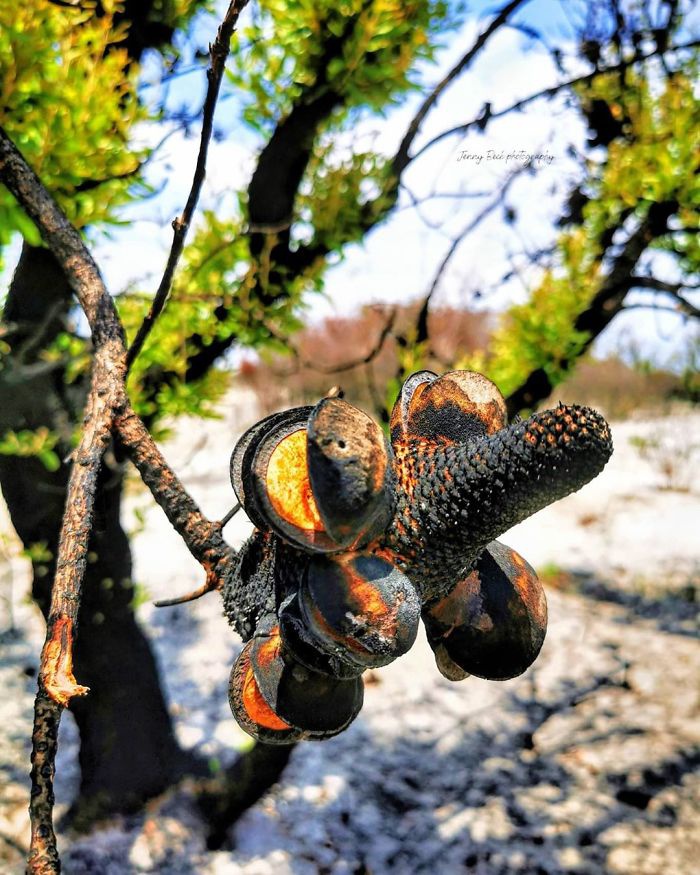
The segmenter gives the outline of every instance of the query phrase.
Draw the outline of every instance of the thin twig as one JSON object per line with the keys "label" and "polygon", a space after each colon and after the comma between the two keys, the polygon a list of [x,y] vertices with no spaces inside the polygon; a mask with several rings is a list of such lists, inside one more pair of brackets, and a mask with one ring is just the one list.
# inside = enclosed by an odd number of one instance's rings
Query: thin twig
{"label": "thin twig", "polygon": [[[666,309],[687,317],[700,319],[700,309],[684,296],[682,292],[697,292],[700,286],[691,284],[666,282],[650,276],[630,276],[629,281],[630,289],[645,289],[672,297],[678,303],[674,308],[669,307],[663,308],[655,305],[654,309]],[[649,306],[647,305],[629,305],[624,309],[630,309],[634,306]]]}
{"label": "thin twig", "polygon": [[199,599],[210,592],[217,591],[222,588],[222,581],[213,574],[207,574],[205,583],[197,589],[184,595],[168,599],[158,600],[153,603],[158,608],[175,606]]}
{"label": "thin twig", "polygon": [[[114,422],[115,433],[120,443],[135,466],[157,502],[194,557],[206,570],[206,581],[200,588],[186,595],[156,602],[157,607],[172,606],[196,599],[209,592],[221,589],[227,576],[232,573],[237,552],[225,542],[222,536],[224,521],[212,522],[206,518],[167,463],[144,424],[131,407],[127,406],[125,410],[117,415]],[[237,505],[226,517],[231,518],[241,505]]]}
{"label": "thin twig", "polygon": [[416,320],[416,344],[429,339],[427,327],[428,313],[432,299],[441,282],[447,267],[465,238],[477,228],[504,200],[513,181],[526,169],[525,165],[509,175],[496,196],[468,222],[461,232],[454,237],[451,244],[436,271],[434,275],[430,286],[422,301]]}
{"label": "thin twig", "polygon": [[124,410],[118,413],[113,423],[116,436],[173,527],[182,538],[193,556],[205,569],[215,571],[220,574],[225,573],[237,554],[224,540],[221,533],[221,525],[206,518],[167,463],[144,424],[128,404]]}
{"label": "thin twig", "polygon": [[393,329],[397,314],[397,310],[394,306],[390,311],[386,320],[375,342],[368,352],[361,356],[353,360],[347,361],[338,365],[321,365],[309,362],[303,362],[306,366],[315,370],[325,375],[333,375],[346,372],[360,366],[368,364],[376,358],[382,350],[387,339],[390,335]]}
{"label": "thin twig", "polygon": [[236,503],[225,515],[218,523],[222,530],[228,523],[242,508],[241,503]]}
{"label": "thin twig", "polygon": [[209,144],[213,128],[213,117],[233,33],[241,11],[247,4],[248,0],[232,0],[217,33],[216,39],[210,48],[211,63],[207,72],[208,86],[203,108],[201,137],[199,151],[191,188],[185,207],[181,215],[173,221],[173,241],[163,276],[148,313],[141,325],[127,355],[127,368],[129,368],[141,350],[156,320],[165,306],[185,241],[197,204],[206,173],[206,164]]}
{"label": "thin twig", "polygon": [[337,365],[324,365],[301,356],[300,352],[287,341],[286,345],[290,348],[296,363],[296,367],[287,371],[274,371],[275,375],[287,377],[298,372],[302,367],[324,375],[333,375],[346,372],[370,363],[380,354],[387,339],[391,335],[396,319],[397,309],[392,307],[382,328],[375,342],[368,352],[356,358]]}
{"label": "thin twig", "polygon": [[409,155],[410,148],[420,129],[421,124],[446,89],[469,65],[486,44],[493,33],[503,26],[511,14],[530,0],[511,0],[498,13],[485,29],[477,38],[470,48],[450,70],[442,80],[436,85],[425,99],[410,123],[394,158],[393,167],[395,173],[399,178],[403,170],[410,160]]}
{"label": "thin twig", "polygon": [[[606,67],[600,67],[590,73],[574,77],[549,88],[543,89],[513,103],[501,110],[489,111],[487,121],[491,121],[517,111],[542,98],[552,98],[562,91],[580,84],[587,84],[609,72],[618,72],[626,69],[635,64],[657,56],[661,53],[656,49],[647,53],[638,52],[631,57],[616,64]],[[406,158],[406,164],[413,162],[430,148],[449,136],[464,134],[472,128],[477,127],[483,129],[485,119],[482,111],[478,116],[467,122],[444,131],[432,138],[411,156]],[[700,39],[667,48],[666,52],[679,51],[694,48],[700,45]]]}

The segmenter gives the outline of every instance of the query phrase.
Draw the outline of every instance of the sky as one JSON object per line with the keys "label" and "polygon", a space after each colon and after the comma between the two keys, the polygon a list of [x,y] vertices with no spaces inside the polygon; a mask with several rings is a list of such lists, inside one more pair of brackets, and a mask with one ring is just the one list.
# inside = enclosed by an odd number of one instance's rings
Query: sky
{"label": "sky", "polygon": [[[587,136],[579,116],[562,100],[536,102],[525,112],[491,122],[485,132],[447,139],[414,162],[406,176],[407,187],[419,198],[431,192],[476,192],[492,190],[523,164],[522,154],[540,155],[529,173],[520,173],[510,187],[507,203],[519,218],[513,227],[503,223],[503,208],[498,208],[465,239],[444,276],[432,304],[470,305],[499,312],[512,303],[524,300],[539,276],[536,269],[524,267],[525,255],[553,242],[552,226],[579,171],[567,150],[582,150]],[[416,210],[405,195],[397,213],[358,245],[347,247],[344,260],[327,272],[326,295],[310,302],[309,321],[357,311],[362,305],[375,302],[403,303],[424,296],[453,236],[491,201],[491,197],[437,200]],[[172,238],[171,223],[187,199],[198,146],[199,128],[193,125],[191,137],[175,132],[148,167],[148,177],[159,193],[141,204],[124,209],[121,218],[128,224],[94,240],[96,256],[111,292],[136,284],[141,290],[156,289]],[[418,146],[439,132],[476,116],[487,99],[495,110],[559,80],[547,49],[513,29],[502,29],[466,74],[452,85],[422,128]],[[237,100],[235,94],[219,103],[215,125],[230,135],[212,143],[200,207],[229,210],[233,192],[245,186],[254,167],[257,141],[253,134],[236,121]],[[670,360],[689,332],[677,316],[635,309],[617,318],[595,345],[599,355],[635,344],[660,363]],[[354,148],[369,144],[392,155],[422,96],[416,94],[387,118],[363,122],[341,147]],[[547,41],[573,40],[570,18],[572,5],[551,0],[533,0],[513,19],[539,27]],[[426,86],[439,80],[484,26],[484,15],[496,7],[478,0],[465,26],[451,37],[435,68],[424,71]],[[169,106],[200,106],[205,86],[203,71],[174,80],[169,87]],[[215,20],[204,15],[194,29],[202,45],[212,38]],[[145,126],[138,135],[152,144],[163,136],[163,129]],[[145,83],[158,79],[159,69],[147,61],[143,76]],[[523,266],[510,281],[499,282],[513,263]],[[158,97],[158,88],[145,86],[142,93],[146,99]]]}

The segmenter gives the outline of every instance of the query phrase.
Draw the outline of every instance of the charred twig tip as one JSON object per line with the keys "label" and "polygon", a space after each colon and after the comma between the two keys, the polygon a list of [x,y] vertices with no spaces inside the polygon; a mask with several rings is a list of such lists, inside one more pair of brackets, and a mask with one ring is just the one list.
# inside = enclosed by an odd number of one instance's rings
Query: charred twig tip
{"label": "charred twig tip", "polygon": [[68,706],[72,697],[88,695],[89,688],[77,683],[73,673],[72,659],[73,641],[73,624],[69,617],[60,617],[54,622],[50,637],[46,642],[42,660],[41,681],[44,689],[49,697],[55,702],[64,707]]}
{"label": "charred twig tip", "polygon": [[209,593],[215,591],[222,589],[223,583],[220,577],[213,570],[208,570],[205,583],[197,589],[178,597],[154,601],[154,606],[158,608],[175,606],[196,600]]}

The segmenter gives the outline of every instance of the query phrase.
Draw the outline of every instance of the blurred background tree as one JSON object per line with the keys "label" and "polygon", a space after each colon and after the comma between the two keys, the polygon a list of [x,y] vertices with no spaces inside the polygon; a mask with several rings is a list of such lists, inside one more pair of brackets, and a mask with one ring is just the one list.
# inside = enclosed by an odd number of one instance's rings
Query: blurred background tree
{"label": "blurred background tree", "polygon": [[[218,137],[244,140],[256,157],[248,180],[223,205],[203,213],[184,255],[169,302],[131,371],[130,397],[155,434],[164,435],[178,414],[213,415],[233,373],[230,350],[254,350],[240,367],[241,377],[259,386],[270,406],[318,395],[334,382],[383,415],[404,375],[422,366],[485,370],[508,396],[512,414],[542,402],[625,306],[632,290],[643,290],[654,304],[697,318],[692,299],[700,268],[697,229],[699,190],[697,43],[686,30],[684,4],[677,2],[567,4],[575,38],[547,45],[558,80],[507,107],[492,107],[489,93],[475,118],[431,136],[421,135],[444,92],[469,83],[469,70],[497,33],[515,27],[533,42],[543,38],[526,17],[528,2],[513,0],[473,25],[476,14],[462,3],[349,0],[342,2],[252,2],[234,42],[225,94],[232,111]],[[96,243],[124,218],[123,206],[147,202],[154,189],[146,170],[159,151],[157,140],[194,126],[199,114],[173,105],[167,90],[180,77],[202,74],[206,56],[200,43],[211,4],[191,1],[71,3],[40,1],[25,9],[0,5],[0,121],[76,224]],[[46,611],[69,468],[90,362],[88,341],[62,273],[8,193],[0,192],[0,248],[20,235],[25,239],[5,298],[0,379],[0,482],[15,527],[33,563],[33,596]],[[92,693],[72,706],[81,734],[81,795],[75,806],[83,822],[105,812],[135,808],[183,774],[205,768],[176,741],[148,642],[134,619],[130,548],[119,518],[124,474],[117,446],[103,471],[76,655],[76,672]],[[525,164],[484,193],[434,192],[417,200],[406,179],[438,143],[458,139],[538,100],[555,101],[563,94],[591,132],[587,150],[575,155],[580,169],[546,251],[525,254],[538,270],[526,299],[495,320],[486,313],[433,307],[435,293],[463,243],[490,216],[499,215],[504,236],[528,221],[509,200],[510,187],[535,169]],[[450,237],[424,298],[408,306],[367,309],[360,319],[300,333],[311,295],[333,290],[327,276],[352,246],[404,210],[444,196],[465,226]],[[122,318],[132,337],[150,304],[149,292],[137,284],[115,290]],[[381,129],[405,104],[412,108],[395,148],[388,150],[355,135],[370,121]],[[264,753],[270,767],[259,783],[274,780],[289,753]],[[157,69],[157,99],[144,85]],[[284,373],[284,397],[270,387]],[[438,85],[427,86],[439,61]],[[445,70],[444,51],[456,59]]]}

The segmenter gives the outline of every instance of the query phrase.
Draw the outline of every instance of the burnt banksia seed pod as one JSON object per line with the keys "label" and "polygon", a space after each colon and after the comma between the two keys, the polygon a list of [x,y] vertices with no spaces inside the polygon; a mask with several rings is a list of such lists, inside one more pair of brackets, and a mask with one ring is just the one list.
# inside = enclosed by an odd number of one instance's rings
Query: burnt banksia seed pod
{"label": "burnt banksia seed pod", "polygon": [[535,661],[544,641],[547,622],[547,609],[544,591],[533,569],[517,552],[498,542],[492,542],[480,556],[474,569],[441,598],[425,605],[423,615],[427,635],[441,673],[453,681],[469,674],[492,680],[505,680],[521,674]]}
{"label": "burnt banksia seed pod", "polygon": [[238,442],[231,459],[231,479],[238,498],[253,522],[260,528],[268,528],[291,543],[314,552],[338,552],[368,541],[384,530],[392,515],[392,472],[389,448],[379,427],[365,414],[340,398],[327,398],[313,408],[302,407],[269,417],[248,430]]}
{"label": "burnt banksia seed pod", "polygon": [[407,577],[385,560],[372,554],[344,554],[333,561],[325,557],[313,557],[299,593],[301,611],[307,628],[319,650],[339,655],[340,659],[366,668],[384,666],[409,650],[416,638],[421,606],[417,593]]}
{"label": "burnt banksia seed pod", "polygon": [[362,670],[388,664],[412,647],[421,616],[440,672],[453,681],[473,675],[500,681],[524,672],[538,656],[546,633],[547,612],[544,592],[534,572],[521,556],[494,539],[534,512],[581,487],[601,471],[613,450],[606,420],[588,408],[562,405],[508,425],[505,401],[495,385],[479,374],[457,370],[441,376],[422,370],[406,380],[390,417],[391,445],[370,417],[340,398],[325,398],[314,407],[301,407],[265,418],[246,432],[235,447],[230,464],[235,494],[258,529],[240,552],[238,568],[223,590],[225,614],[247,643],[232,669],[229,694],[232,710],[241,726],[261,741],[280,743],[331,737],[349,725],[362,707]]}
{"label": "burnt banksia seed pod", "polygon": [[277,626],[272,626],[267,633],[258,635],[247,643],[234,665],[230,678],[229,695],[234,715],[242,727],[259,740],[269,743],[289,743],[306,738],[326,738],[337,734],[347,727],[358,714],[363,702],[363,686],[359,677],[340,679],[310,670],[297,661],[285,647]]}
{"label": "burnt banksia seed pod", "polygon": [[493,433],[503,428],[508,420],[504,398],[495,385],[481,374],[463,371],[448,372],[440,377],[429,371],[420,371],[407,380],[392,411],[390,422],[392,442],[422,438],[430,441],[465,442],[472,438]]}

